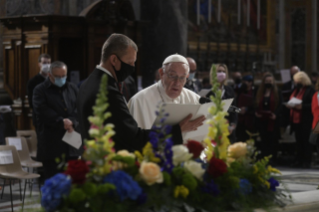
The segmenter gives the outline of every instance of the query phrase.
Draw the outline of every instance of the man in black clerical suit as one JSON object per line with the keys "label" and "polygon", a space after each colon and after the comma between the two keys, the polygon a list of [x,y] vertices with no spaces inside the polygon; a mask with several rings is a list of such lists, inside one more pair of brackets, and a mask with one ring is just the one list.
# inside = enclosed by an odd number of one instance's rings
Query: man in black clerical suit
{"label": "man in black clerical suit", "polygon": [[77,158],[82,152],[82,148],[78,151],[74,148],[61,140],[67,131],[72,133],[77,127],[78,123],[77,118],[76,101],[78,93],[77,87],[72,83],[66,82],[67,74],[67,66],[62,62],[56,61],[51,64],[50,68],[49,77],[42,83],[37,86],[34,90],[33,100],[34,110],[36,114],[38,126],[37,125],[38,132],[37,159],[43,162],[44,175],[44,179],[48,179],[59,172],[64,171],[57,167],[56,158],[61,158],[63,154],[65,161]]}
{"label": "man in black clerical suit", "polygon": [[[282,89],[283,102],[288,102],[293,91],[295,86],[293,81],[293,77],[296,73],[300,71],[300,68],[297,66],[292,66],[290,70],[291,80],[283,84]],[[282,127],[286,128],[289,125],[290,121],[290,109],[286,108],[288,107],[283,107],[283,110]]]}
{"label": "man in black clerical suit", "polygon": [[[103,75],[108,75],[108,101],[110,105],[108,111],[112,113],[112,116],[105,122],[114,124],[116,133],[112,138],[115,143],[115,150],[125,149],[129,151],[137,150],[141,150],[149,140],[149,134],[150,130],[145,130],[138,128],[137,123],[131,115],[129,111],[124,97],[119,88],[119,83],[124,81],[128,76],[134,72],[135,68],[136,55],[138,50],[137,46],[131,39],[124,35],[120,34],[112,34],[105,42],[102,49],[101,62],[90,75],[85,82],[81,85],[77,101],[78,117],[82,139],[89,139],[89,135],[88,132],[91,126],[87,118],[93,114],[92,108],[95,104],[96,96],[99,91],[100,83]],[[176,144],[182,144],[182,139],[181,132],[185,132],[193,130],[202,124],[205,118],[203,116],[190,122],[191,116],[187,116],[180,124],[173,126],[172,130],[173,138],[173,142]],[[154,108],[155,113],[156,108]]]}
{"label": "man in black clerical suit", "polygon": [[[38,65],[40,69],[40,72],[28,81],[27,88],[28,97],[29,107],[33,109],[33,101],[32,102],[33,96],[33,92],[35,87],[41,83],[44,82],[47,77],[48,77],[51,60],[51,59],[50,55],[46,54],[41,54],[38,58]],[[32,118],[34,127],[37,129],[37,124],[36,115],[34,111],[35,110],[32,110]]]}

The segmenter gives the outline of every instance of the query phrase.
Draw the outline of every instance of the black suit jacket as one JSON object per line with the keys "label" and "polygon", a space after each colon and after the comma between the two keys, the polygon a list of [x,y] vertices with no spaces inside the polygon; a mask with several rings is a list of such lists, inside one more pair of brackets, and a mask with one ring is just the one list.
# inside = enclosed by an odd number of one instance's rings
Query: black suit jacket
{"label": "black suit jacket", "polygon": [[[82,154],[81,150],[78,152],[72,147],[65,143],[62,139],[66,131],[64,128],[63,118],[69,118],[73,123],[74,130],[76,129],[78,124],[77,119],[76,101],[78,90],[74,84],[66,82],[66,84],[60,88],[52,84],[50,80],[46,78],[46,81],[40,84],[34,89],[33,98],[33,104],[37,119],[38,125],[38,142],[37,157],[39,161],[48,160],[52,160],[65,154],[66,156],[76,156]],[[71,150],[74,154],[71,155],[70,152]]]}
{"label": "black suit jacket", "polygon": [[[33,92],[36,86],[40,84],[45,81],[45,78],[39,73],[29,80],[27,85],[28,99],[30,108],[33,108]],[[36,114],[35,113],[33,109],[32,114],[32,118],[34,127],[37,128]]]}
{"label": "black suit jacket", "polygon": [[[149,140],[149,134],[150,130],[144,130],[138,127],[137,123],[131,115],[129,111],[123,95],[119,91],[118,85],[114,78],[108,75],[108,99],[109,107],[107,110],[112,113],[112,116],[106,120],[106,123],[112,123],[115,127],[114,129],[116,133],[112,138],[115,144],[115,149],[118,150],[125,149],[129,151],[141,150]],[[91,126],[87,118],[93,114],[92,108],[95,104],[96,96],[98,94],[101,80],[106,73],[96,68],[88,78],[81,86],[79,92],[79,96],[77,100],[77,104],[79,121],[81,134],[83,139],[89,139],[89,135],[88,131]],[[177,124],[172,130],[174,144],[179,144],[183,143],[180,128]]]}

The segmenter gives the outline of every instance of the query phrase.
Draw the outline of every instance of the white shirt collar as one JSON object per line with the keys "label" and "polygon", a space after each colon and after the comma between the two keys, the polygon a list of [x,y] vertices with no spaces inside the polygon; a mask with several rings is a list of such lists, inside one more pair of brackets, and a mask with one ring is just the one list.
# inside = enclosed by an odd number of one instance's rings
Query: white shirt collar
{"label": "white shirt collar", "polygon": [[103,67],[99,65],[97,65],[96,68],[104,72],[113,78],[114,78],[110,72],[106,69]]}

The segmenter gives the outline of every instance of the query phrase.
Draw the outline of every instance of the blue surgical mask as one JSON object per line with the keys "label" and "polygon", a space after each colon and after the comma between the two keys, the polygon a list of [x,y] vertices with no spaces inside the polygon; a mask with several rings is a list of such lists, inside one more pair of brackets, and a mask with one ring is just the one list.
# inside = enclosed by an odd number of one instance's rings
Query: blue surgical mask
{"label": "blue surgical mask", "polygon": [[66,77],[59,78],[55,77],[55,85],[59,87],[62,87],[66,82],[67,77],[65,76]]}
{"label": "blue surgical mask", "polygon": [[190,73],[188,77],[188,80],[193,80],[195,77],[195,71],[194,73]]}

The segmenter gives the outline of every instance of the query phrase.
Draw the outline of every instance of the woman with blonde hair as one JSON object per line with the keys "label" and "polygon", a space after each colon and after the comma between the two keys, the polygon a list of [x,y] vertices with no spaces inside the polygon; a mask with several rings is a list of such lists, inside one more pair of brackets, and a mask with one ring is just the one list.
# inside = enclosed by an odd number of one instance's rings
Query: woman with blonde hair
{"label": "woman with blonde hair", "polygon": [[260,87],[258,89],[256,97],[256,113],[255,111],[257,128],[261,138],[261,156],[267,156],[272,155],[271,162],[275,162],[277,153],[278,140],[280,135],[280,121],[282,105],[282,100],[280,92],[278,90],[274,77],[271,73],[266,73],[263,77]]}
{"label": "woman with blonde hair", "polygon": [[295,88],[291,94],[290,99],[294,98],[298,99],[302,101],[302,103],[297,105],[292,106],[286,105],[290,110],[290,118],[292,129],[295,133],[295,137],[297,146],[297,151],[296,149],[297,154],[295,162],[293,165],[295,167],[300,167],[309,168],[311,164],[312,148],[313,148],[309,142],[309,137],[311,132],[313,117],[311,109],[312,99],[315,92],[314,88],[311,85],[311,80],[305,72],[302,71],[295,74],[293,78],[295,86]]}
{"label": "woman with blonde hair", "polygon": [[[217,79],[220,84],[219,88],[222,92],[222,100],[234,98],[234,100],[232,103],[233,106],[236,106],[235,97],[235,93],[232,87],[227,85],[228,73],[228,69],[226,64],[219,63],[217,64],[213,64],[211,69],[210,72],[210,76],[212,75],[213,67],[214,66],[216,66],[217,72]],[[235,131],[237,123],[237,117],[238,119],[237,113],[231,112],[230,112],[228,116],[225,118],[228,120],[229,124],[229,130],[230,134],[229,138],[231,143],[237,142],[236,141],[236,136]],[[210,92],[205,96],[209,98],[211,95],[215,95],[213,94],[211,90]],[[212,81],[209,82],[212,84]]]}

